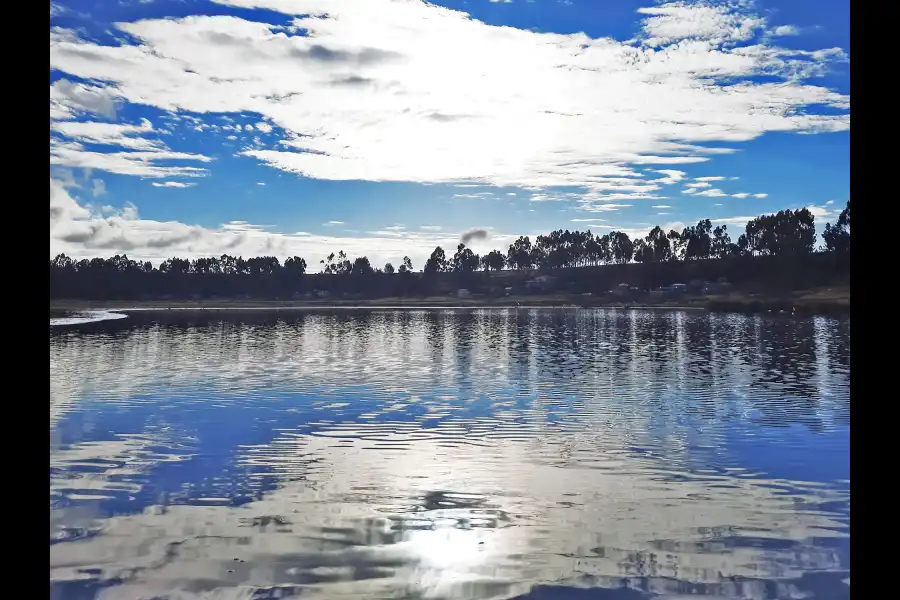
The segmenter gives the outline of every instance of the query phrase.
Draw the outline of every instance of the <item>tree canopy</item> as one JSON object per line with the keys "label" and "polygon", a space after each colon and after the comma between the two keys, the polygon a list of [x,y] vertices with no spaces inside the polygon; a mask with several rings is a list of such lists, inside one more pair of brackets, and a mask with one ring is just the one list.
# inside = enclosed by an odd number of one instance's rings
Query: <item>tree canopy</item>
{"label": "tree canopy", "polygon": [[[480,256],[461,242],[449,259],[442,246],[436,247],[423,266],[421,277],[415,276],[412,261],[405,255],[396,270],[392,262],[375,268],[366,255],[350,259],[344,251],[331,252],[319,261],[322,276],[335,279],[328,287],[346,292],[403,294],[429,289],[427,284],[440,274],[457,277],[462,285],[481,270],[486,273],[504,270],[552,270],[613,264],[708,260],[745,256],[770,256],[783,257],[809,255],[816,251],[815,219],[810,211],[804,208],[759,216],[749,221],[735,242],[731,240],[727,225],[705,219],[678,232],[655,227],[643,238],[632,239],[623,231],[613,231],[600,235],[587,231],[556,230],[531,240],[527,235],[517,238],[504,251],[496,249]],[[132,297],[156,294],[215,296],[248,295],[283,297],[311,290],[306,284],[308,265],[305,259],[295,256],[286,258],[283,263],[274,255],[246,258],[224,255],[191,259],[172,257],[154,267],[150,262],[130,260],[126,255],[76,260],[62,254],[50,259],[51,297],[76,297],[85,293],[99,294],[103,297]],[[822,252],[850,254],[850,205],[849,201],[835,222],[826,224],[822,236]]]}

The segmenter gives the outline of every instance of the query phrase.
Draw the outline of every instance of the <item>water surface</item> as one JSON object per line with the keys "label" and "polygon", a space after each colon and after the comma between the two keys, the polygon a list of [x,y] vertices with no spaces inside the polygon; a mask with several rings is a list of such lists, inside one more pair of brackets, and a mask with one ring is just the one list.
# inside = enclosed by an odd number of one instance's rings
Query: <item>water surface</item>
{"label": "water surface", "polygon": [[503,309],[414,311],[374,310],[233,315],[152,313],[50,330],[50,584],[52,598],[585,598],[849,598],[849,321],[644,311]]}

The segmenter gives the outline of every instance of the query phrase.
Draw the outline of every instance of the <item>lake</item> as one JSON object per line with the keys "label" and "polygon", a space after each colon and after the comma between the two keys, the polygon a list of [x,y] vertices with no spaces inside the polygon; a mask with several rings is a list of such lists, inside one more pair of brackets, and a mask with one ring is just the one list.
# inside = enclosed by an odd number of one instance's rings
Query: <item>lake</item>
{"label": "lake", "polygon": [[456,599],[849,598],[850,466],[850,320],[617,310],[357,310],[239,313],[153,313],[50,329],[50,596],[64,599],[439,598]]}

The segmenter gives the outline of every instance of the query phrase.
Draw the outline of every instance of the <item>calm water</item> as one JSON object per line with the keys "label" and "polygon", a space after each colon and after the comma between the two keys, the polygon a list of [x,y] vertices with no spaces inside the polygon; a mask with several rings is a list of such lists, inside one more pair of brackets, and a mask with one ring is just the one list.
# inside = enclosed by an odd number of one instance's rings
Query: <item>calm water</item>
{"label": "calm water", "polygon": [[637,311],[479,310],[475,311],[349,311],[232,317],[172,315],[162,322],[152,315],[50,330],[50,589],[52,598],[573,598],[849,598],[850,321]]}

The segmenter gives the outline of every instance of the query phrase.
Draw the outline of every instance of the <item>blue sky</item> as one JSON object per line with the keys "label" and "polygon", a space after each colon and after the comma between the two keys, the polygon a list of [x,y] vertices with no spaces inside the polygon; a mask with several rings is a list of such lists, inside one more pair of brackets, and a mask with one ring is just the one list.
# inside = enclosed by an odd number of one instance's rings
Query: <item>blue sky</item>
{"label": "blue sky", "polygon": [[61,251],[77,258],[117,254],[157,261],[167,257],[219,254],[302,256],[312,265],[333,250],[368,255],[377,265],[409,255],[418,269],[437,243],[451,250],[467,230],[486,228],[491,236],[474,249],[505,248],[513,238],[567,227],[643,235],[653,225],[679,228],[705,217],[728,225],[735,236],[747,217],[784,208],[810,207],[822,228],[849,199],[849,7],[847,2],[699,2],[514,0],[423,3],[413,0],[133,0],[103,3],[76,1],[51,3],[50,65],[51,256]]}

